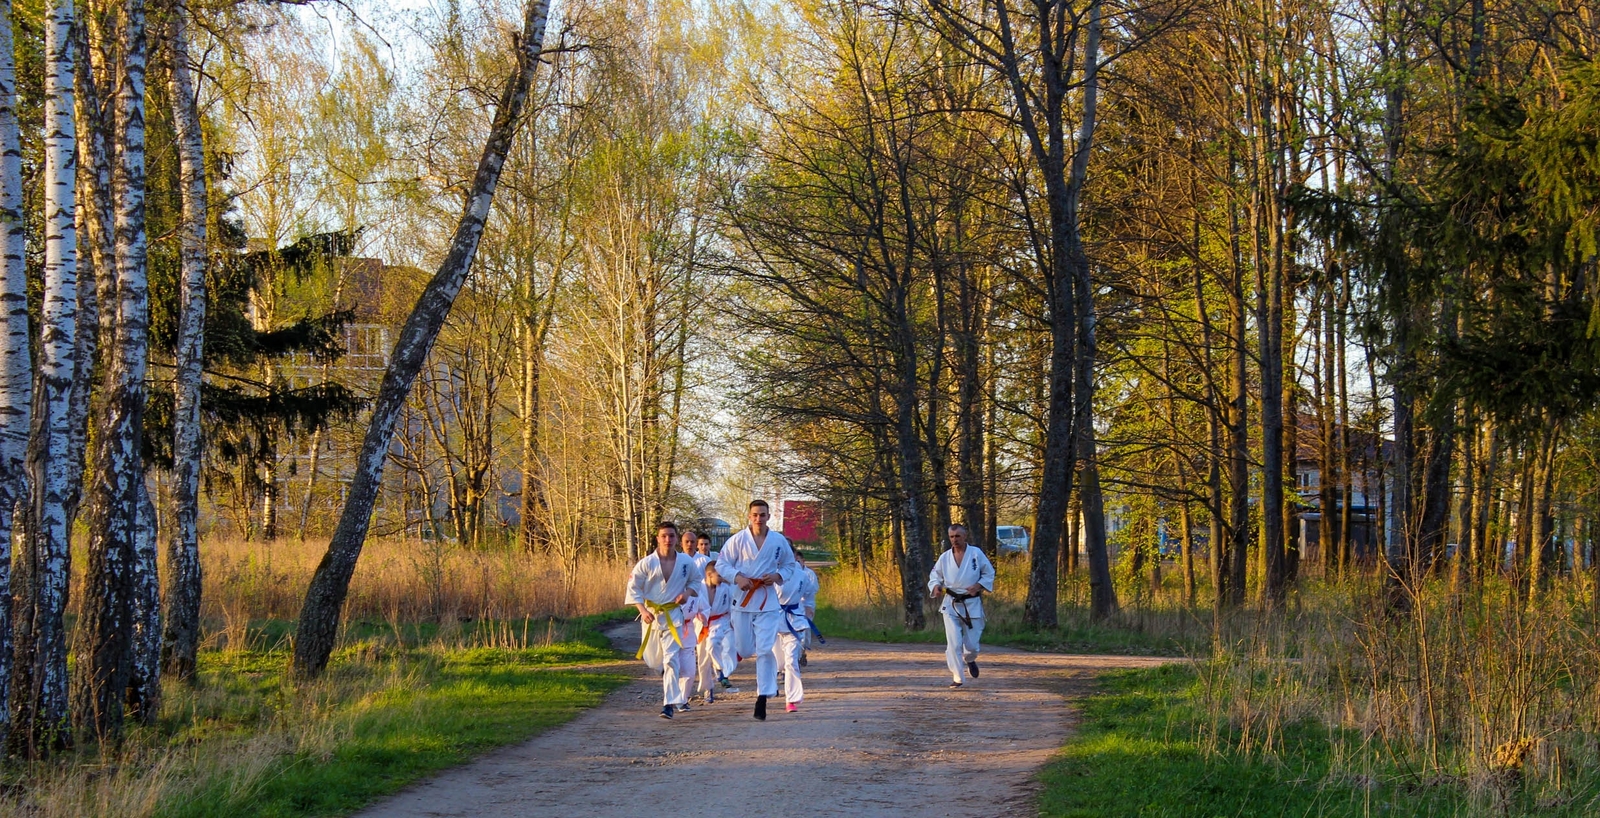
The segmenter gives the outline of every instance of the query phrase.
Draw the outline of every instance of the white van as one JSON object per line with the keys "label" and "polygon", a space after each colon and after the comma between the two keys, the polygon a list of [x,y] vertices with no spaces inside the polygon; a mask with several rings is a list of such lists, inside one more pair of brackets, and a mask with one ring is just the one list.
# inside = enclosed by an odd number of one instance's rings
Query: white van
{"label": "white van", "polygon": [[1016,554],[1026,554],[1029,549],[1029,535],[1026,528],[1019,526],[1003,526],[996,526],[996,547],[995,551],[997,555]]}

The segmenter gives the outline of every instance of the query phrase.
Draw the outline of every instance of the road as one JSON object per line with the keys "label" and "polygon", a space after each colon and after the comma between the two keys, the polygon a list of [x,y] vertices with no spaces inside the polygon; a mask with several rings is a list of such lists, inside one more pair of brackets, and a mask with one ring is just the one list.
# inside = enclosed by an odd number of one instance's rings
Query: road
{"label": "road", "polygon": [[[378,803],[358,815],[368,818],[594,816],[633,818],[674,815],[738,816],[943,816],[975,818],[1032,814],[1036,771],[1068,738],[1075,723],[1071,701],[1089,691],[1093,676],[1107,669],[1145,667],[1168,661],[1160,658],[1039,654],[999,648],[986,649],[980,661],[981,678],[950,691],[941,646],[883,644],[834,640],[813,650],[804,676],[807,695],[797,714],[787,714],[777,699],[766,722],[753,720],[753,665],[744,662],[734,678],[745,690],[667,721],[660,718],[660,678],[642,676],[571,722],[518,746],[498,750]],[[612,633],[618,646],[637,646],[637,628],[631,625]]]}

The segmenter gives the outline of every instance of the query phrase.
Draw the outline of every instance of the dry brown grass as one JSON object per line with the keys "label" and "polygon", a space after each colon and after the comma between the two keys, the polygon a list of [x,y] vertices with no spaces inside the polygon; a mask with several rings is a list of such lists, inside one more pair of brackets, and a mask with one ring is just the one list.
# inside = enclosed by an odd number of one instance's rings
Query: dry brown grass
{"label": "dry brown grass", "polygon": [[[519,548],[467,549],[450,543],[391,538],[369,540],[354,575],[344,612],[344,621],[393,623],[515,621],[596,614],[620,607],[628,565],[600,557],[584,557],[565,570],[557,557],[527,553]],[[209,540],[201,545],[204,589],[202,615],[208,648],[245,648],[251,622],[296,619],[308,582],[326,547],[326,540],[275,541]]]}
{"label": "dry brown grass", "polygon": [[1307,582],[1288,609],[1271,616],[1240,617],[1229,625],[1210,662],[1201,665],[1202,698],[1210,713],[1209,747],[1272,758],[1283,751],[1287,726],[1318,722],[1328,729],[1334,752],[1332,775],[1358,781],[1378,770],[1405,770],[1417,786],[1450,786],[1473,796],[1489,814],[1501,810],[1513,795],[1531,795],[1554,803],[1600,785],[1600,663],[1590,578],[1557,578],[1533,605],[1520,598],[1508,580],[1494,577],[1483,587],[1455,595],[1446,580],[1428,580],[1415,592],[1412,612],[1397,614],[1386,608],[1383,584],[1375,576],[1335,583]]}
{"label": "dry brown grass", "polygon": [[[194,687],[168,682],[159,724],[134,727],[119,747],[87,747],[44,762],[10,768],[0,775],[0,818],[81,818],[86,815],[137,818],[167,814],[178,804],[200,800],[244,805],[286,757],[329,758],[351,735],[357,720],[400,690],[422,689],[437,679],[439,669],[462,649],[533,650],[574,639],[574,627],[556,621],[619,609],[629,565],[599,557],[583,557],[564,567],[558,560],[512,548],[465,549],[452,544],[393,538],[369,541],[354,576],[344,613],[340,652],[328,674],[312,683],[292,683],[284,677],[292,622],[327,541],[253,541],[214,539],[203,542],[202,681]],[[86,560],[76,559],[77,583]]]}

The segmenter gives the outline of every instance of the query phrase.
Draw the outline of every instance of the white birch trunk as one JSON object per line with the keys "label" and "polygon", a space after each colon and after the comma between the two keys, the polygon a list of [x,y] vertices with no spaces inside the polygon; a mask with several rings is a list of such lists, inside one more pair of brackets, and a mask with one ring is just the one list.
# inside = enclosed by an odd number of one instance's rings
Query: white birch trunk
{"label": "white birch trunk", "polygon": [[[102,303],[102,310],[116,309],[115,332],[104,353],[109,366],[103,415],[95,426],[99,435],[91,494],[90,536],[74,700],[74,716],[85,732],[105,739],[120,735],[133,660],[132,637],[136,629],[160,628],[148,618],[154,611],[140,611],[147,621],[133,623],[134,577],[156,568],[138,563],[145,555],[137,551],[139,490],[143,477],[140,448],[146,391],[148,306],[147,249],[145,226],[145,133],[144,112],[146,55],[145,10],[143,0],[126,0],[121,21],[122,70],[115,99],[117,156],[112,173],[115,220],[115,304]],[[153,690],[138,694],[142,702],[154,695]]]}
{"label": "white birch trunk", "polygon": [[27,303],[20,134],[16,108],[16,78],[10,0],[0,0],[0,238],[3,242],[3,264],[0,268],[0,373],[0,745],[5,739],[10,727],[10,685],[13,657],[11,580],[13,513],[26,494],[25,461],[29,430],[31,394],[31,361]]}
{"label": "white birch trunk", "polygon": [[53,0],[46,14],[45,137],[45,247],[37,392],[27,458],[33,484],[30,537],[23,568],[28,577],[26,653],[27,669],[20,669],[17,678],[28,685],[20,714],[26,734],[19,742],[29,756],[39,756],[67,743],[68,690],[64,617],[68,593],[70,532],[64,501],[78,478],[61,455],[67,450],[71,387],[75,374],[77,307],[77,255],[74,96],[73,0]]}
{"label": "white birch trunk", "polygon": [[424,290],[400,332],[378,394],[344,509],[328,549],[311,581],[300,613],[293,663],[294,672],[303,678],[321,675],[332,652],[342,606],[367,533],[394,430],[412,386],[470,270],[491,206],[505,160],[525,107],[534,72],[538,64],[548,16],[549,0],[531,0],[525,7],[524,26],[516,45],[517,68],[502,91],[465,207],[445,259]]}
{"label": "white birch trunk", "polygon": [[146,723],[153,723],[160,712],[162,626],[160,586],[156,571],[159,546],[156,509],[150,495],[145,475],[135,476],[136,500],[130,583],[130,604],[132,624],[132,649],[131,668],[126,702],[130,715]]}
{"label": "white birch trunk", "polygon": [[207,304],[205,288],[207,197],[202,135],[196,90],[189,62],[185,4],[173,9],[170,36],[171,69],[168,89],[173,102],[181,171],[183,204],[178,336],[175,357],[174,457],[176,520],[168,552],[167,616],[163,649],[165,670],[181,680],[194,677],[202,586],[197,531],[201,443],[200,417],[203,341]]}
{"label": "white birch trunk", "polygon": [[[99,338],[111,338],[110,327],[116,317],[115,300],[110,291],[115,286],[110,151],[111,120],[106,111],[97,74],[105,73],[96,61],[97,52],[90,48],[86,28],[93,25],[92,17],[76,28],[76,94],[74,102],[79,139],[78,148],[80,246],[89,252],[80,258],[78,282],[78,306],[75,359],[77,363],[69,410],[70,442],[67,454],[69,473],[83,475],[87,464],[88,423],[98,360]],[[82,481],[74,480],[65,502],[69,528],[76,521],[84,490]],[[102,327],[102,314],[108,326]]]}

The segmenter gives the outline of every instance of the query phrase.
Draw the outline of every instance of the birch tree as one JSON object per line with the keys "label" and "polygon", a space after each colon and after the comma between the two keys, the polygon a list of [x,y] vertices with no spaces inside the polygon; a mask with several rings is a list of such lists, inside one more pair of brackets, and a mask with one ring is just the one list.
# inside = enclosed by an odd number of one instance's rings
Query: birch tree
{"label": "birch tree", "polygon": [[311,580],[300,614],[293,661],[294,673],[303,678],[321,675],[332,652],[342,606],[367,533],[394,429],[414,382],[469,273],[493,202],[499,177],[520,121],[541,53],[548,14],[548,0],[534,0],[525,6],[522,32],[515,40],[516,65],[501,94],[461,217],[444,260],[423,291],[400,332],[378,393],[344,509],[328,549]]}
{"label": "birch tree", "polygon": [[[114,331],[105,350],[107,365],[104,400],[95,425],[98,432],[93,483],[90,487],[91,513],[83,620],[78,629],[78,667],[74,682],[74,718],[84,732],[105,739],[120,735],[124,716],[124,702],[133,668],[133,633],[159,629],[157,610],[138,610],[140,621],[135,622],[134,590],[146,582],[155,565],[144,561],[137,543],[140,534],[141,436],[146,389],[148,312],[147,239],[145,229],[145,79],[147,43],[143,0],[125,0],[117,33],[121,70],[117,76],[112,190],[115,222],[114,301],[101,307],[115,310]],[[141,715],[153,715],[160,685],[143,678],[134,699]]]}
{"label": "birch tree", "polygon": [[169,34],[171,61],[169,88],[178,140],[183,204],[178,338],[175,365],[176,372],[173,452],[175,521],[168,552],[167,615],[163,649],[165,670],[181,680],[192,679],[195,667],[202,585],[198,545],[199,483],[201,463],[200,407],[203,343],[207,303],[205,290],[207,198],[208,194],[204,164],[204,148],[198,104],[188,51],[187,6],[180,3],[172,12]]}
{"label": "birch tree", "polygon": [[69,744],[65,614],[69,579],[70,537],[67,499],[77,478],[66,455],[70,441],[70,398],[75,376],[77,313],[77,259],[74,95],[73,0],[56,0],[49,5],[46,24],[45,134],[45,261],[40,327],[40,348],[31,437],[27,454],[29,476],[33,483],[27,548],[19,563],[24,579],[18,623],[21,636],[14,688],[20,695],[12,747],[33,758]]}
{"label": "birch tree", "polygon": [[26,496],[25,463],[31,406],[31,366],[25,257],[26,245],[22,188],[22,159],[17,111],[16,76],[11,18],[12,4],[6,0],[0,3],[0,231],[3,235],[3,264],[0,268],[0,371],[0,746],[4,743],[9,724],[12,663],[12,602],[11,581],[13,513]]}

